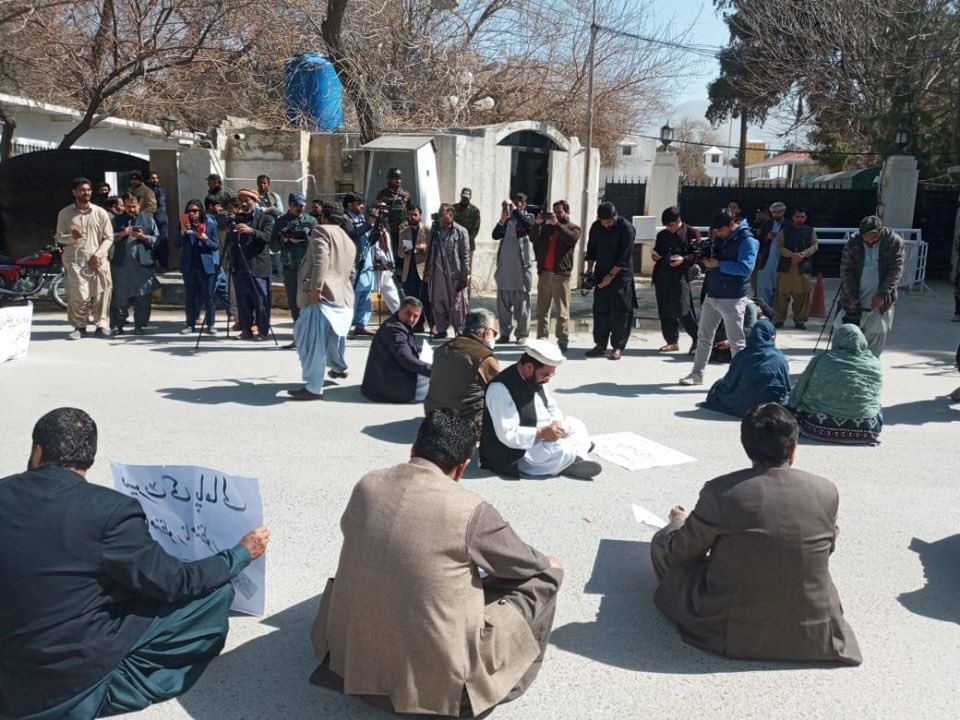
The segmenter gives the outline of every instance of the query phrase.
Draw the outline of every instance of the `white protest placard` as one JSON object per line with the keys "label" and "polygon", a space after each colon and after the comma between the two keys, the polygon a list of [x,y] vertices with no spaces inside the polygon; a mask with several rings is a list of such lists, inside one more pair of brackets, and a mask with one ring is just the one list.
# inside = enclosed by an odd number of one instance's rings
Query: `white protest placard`
{"label": "white protest placard", "polygon": [[[262,524],[263,516],[258,481],[254,478],[234,476],[210,468],[176,465],[128,465],[111,461],[115,489],[138,500],[145,512],[151,535],[169,554],[186,561],[203,559],[235,545],[243,535]],[[265,595],[265,556],[260,556],[233,580],[236,593],[231,609],[254,615],[263,615]]]}
{"label": "white protest placard", "polygon": [[638,523],[642,524],[654,530],[659,530],[667,525],[667,521],[654,514],[645,508],[632,503],[632,508],[634,516]]}
{"label": "white protest placard", "polygon": [[433,362],[434,354],[433,350],[431,346],[428,342],[424,341],[420,353],[420,360],[426,364],[432,366]]}
{"label": "white protest placard", "polygon": [[695,462],[695,458],[682,453],[630,432],[619,432],[591,437],[595,445],[593,452],[606,460],[632,471]]}
{"label": "white protest placard", "polygon": [[0,308],[0,364],[27,356],[30,341],[33,307],[32,303],[28,302],[24,305],[20,305]]}

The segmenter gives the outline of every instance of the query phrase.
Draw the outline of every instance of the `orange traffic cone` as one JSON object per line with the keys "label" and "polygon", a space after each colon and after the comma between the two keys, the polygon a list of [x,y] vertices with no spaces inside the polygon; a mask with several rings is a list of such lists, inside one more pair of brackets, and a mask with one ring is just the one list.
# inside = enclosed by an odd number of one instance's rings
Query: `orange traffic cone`
{"label": "orange traffic cone", "polygon": [[824,291],[823,273],[818,273],[816,285],[813,294],[811,305],[810,315],[816,317],[825,317],[826,313]]}

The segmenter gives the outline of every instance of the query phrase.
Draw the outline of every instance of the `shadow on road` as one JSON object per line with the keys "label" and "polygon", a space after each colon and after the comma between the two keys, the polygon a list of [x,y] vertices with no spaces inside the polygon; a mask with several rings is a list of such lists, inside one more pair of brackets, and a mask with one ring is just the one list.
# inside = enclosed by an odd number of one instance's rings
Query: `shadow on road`
{"label": "shadow on road", "polygon": [[741,419],[734,416],[705,408],[698,404],[694,409],[677,411],[673,414],[677,417],[684,418],[689,418],[712,421],[729,422],[741,422]]}
{"label": "shadow on road", "polygon": [[600,543],[591,577],[584,589],[584,593],[603,595],[595,622],[567,624],[552,631],[551,644],[561,649],[604,664],[633,671],[676,674],[704,674],[772,670],[821,668],[830,666],[823,663],[792,663],[736,660],[708,654],[684,643],[674,625],[658,612],[653,602],[653,593],[658,583],[650,562],[650,542],[603,539]]}
{"label": "shadow on road", "polygon": [[258,407],[274,405],[287,402],[286,390],[297,385],[290,383],[266,382],[266,379],[225,379],[227,384],[196,388],[162,388],[157,390],[165,399],[195,404],[214,405],[230,403]]}
{"label": "shadow on road", "polygon": [[941,397],[925,400],[919,400],[883,408],[883,419],[884,425],[922,425],[928,423],[960,421],[960,413],[950,408],[951,401],[946,397]]}
{"label": "shadow on road", "polygon": [[898,600],[910,612],[938,620],[956,623],[960,623],[960,605],[956,602],[960,595],[960,533],[930,543],[913,537],[909,549],[917,553],[924,570],[926,585],[921,589],[899,595]]}
{"label": "shadow on road", "polygon": [[418,430],[422,421],[422,417],[417,417],[377,425],[369,425],[363,428],[361,432],[368,436],[381,441],[409,446],[413,444]]}
{"label": "shadow on road", "polygon": [[633,397],[652,394],[671,393],[690,394],[692,390],[702,392],[702,388],[687,388],[682,386],[664,383],[639,384],[635,385],[623,384],[612,382],[599,382],[579,386],[574,388],[560,388],[553,391],[557,394],[576,394],[587,393],[615,397]]}

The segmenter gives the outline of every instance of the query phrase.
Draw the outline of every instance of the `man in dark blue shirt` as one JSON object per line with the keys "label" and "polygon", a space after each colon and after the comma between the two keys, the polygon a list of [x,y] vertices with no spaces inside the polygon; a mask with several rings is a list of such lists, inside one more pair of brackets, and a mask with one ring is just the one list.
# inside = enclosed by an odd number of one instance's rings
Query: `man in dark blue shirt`
{"label": "man in dark blue shirt", "polygon": [[264,526],[249,532],[233,548],[196,562],[183,562],[169,555],[150,536],[142,508],[136,499],[84,480],[96,454],[97,427],[83,410],[61,407],[43,416],[34,428],[28,472],[0,479],[0,505],[4,516],[0,528],[0,706],[0,718],[89,720],[96,717],[138,710],[186,692],[223,647],[228,629],[228,612],[235,592],[230,581],[266,549],[270,534]]}

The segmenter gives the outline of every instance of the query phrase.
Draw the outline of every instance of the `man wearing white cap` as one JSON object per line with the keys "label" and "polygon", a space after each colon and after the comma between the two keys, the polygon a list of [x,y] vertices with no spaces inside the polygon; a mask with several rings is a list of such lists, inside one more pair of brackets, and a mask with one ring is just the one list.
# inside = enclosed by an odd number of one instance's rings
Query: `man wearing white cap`
{"label": "man wearing white cap", "polygon": [[556,402],[544,387],[565,358],[557,346],[548,340],[528,340],[519,362],[508,367],[493,379],[487,388],[480,442],[480,460],[482,466],[507,477],[564,475],[589,480],[601,471],[599,463],[586,459],[593,445],[583,423],[575,418],[564,416]]}

